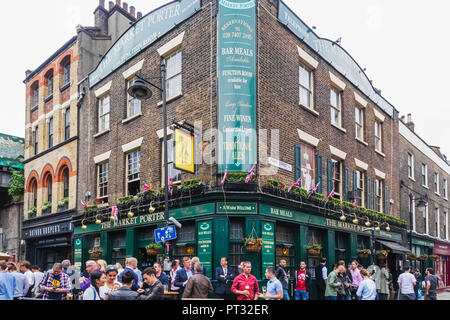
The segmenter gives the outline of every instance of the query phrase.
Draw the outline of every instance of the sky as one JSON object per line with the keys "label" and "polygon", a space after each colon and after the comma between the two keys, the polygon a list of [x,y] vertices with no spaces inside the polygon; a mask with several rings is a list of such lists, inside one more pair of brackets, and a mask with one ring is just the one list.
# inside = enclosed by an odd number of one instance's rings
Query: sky
{"label": "sky", "polygon": [[[450,157],[449,121],[450,117],[450,104],[446,99],[449,90],[450,60],[450,45],[448,40],[450,1],[434,0],[429,1],[415,0],[314,0],[287,0],[283,1],[307,24],[318,28],[314,31],[321,37],[335,40],[342,37],[341,45],[346,49],[366,72],[376,88],[381,89],[384,97],[403,115],[411,113],[416,126],[416,132],[430,145],[440,146],[442,152]],[[0,66],[3,75],[0,79],[0,93],[2,97],[0,123],[0,132],[24,137],[25,112],[25,70],[36,68],[72,37],[76,34],[75,28],[78,24],[89,26],[94,24],[93,12],[98,4],[98,0],[43,0],[35,1],[27,0],[20,3],[25,7],[19,7],[15,1],[3,1],[2,6],[4,14],[0,20],[2,47]],[[127,0],[129,6],[134,5],[143,15],[169,1],[167,0]]]}

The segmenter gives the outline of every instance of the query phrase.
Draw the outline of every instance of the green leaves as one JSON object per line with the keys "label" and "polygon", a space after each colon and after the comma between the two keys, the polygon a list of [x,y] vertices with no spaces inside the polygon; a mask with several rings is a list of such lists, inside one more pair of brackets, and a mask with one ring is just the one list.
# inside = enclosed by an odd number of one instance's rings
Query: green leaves
{"label": "green leaves", "polygon": [[24,185],[25,183],[24,174],[22,170],[16,170],[10,167],[10,171],[12,175],[10,181],[10,186],[8,190],[8,194],[12,197],[14,201],[20,201],[22,194],[23,196],[24,190]]}

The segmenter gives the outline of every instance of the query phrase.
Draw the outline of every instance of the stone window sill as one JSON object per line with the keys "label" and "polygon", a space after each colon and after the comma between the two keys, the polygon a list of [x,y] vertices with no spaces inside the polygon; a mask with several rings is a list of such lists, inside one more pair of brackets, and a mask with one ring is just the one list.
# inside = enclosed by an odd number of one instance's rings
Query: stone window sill
{"label": "stone window sill", "polygon": [[429,189],[429,187],[425,185],[423,185],[421,186],[427,189]]}
{"label": "stone window sill", "polygon": [[361,143],[366,146],[368,146],[368,143],[356,137],[355,139],[360,143]]}
{"label": "stone window sill", "polygon": [[387,156],[385,154],[380,151],[376,150],[374,151],[380,155],[385,158]]}
{"label": "stone window sill", "polygon": [[[183,96],[183,93],[182,92],[177,95],[170,97],[166,99],[166,103],[168,103],[178,99],[179,98]],[[161,107],[163,104],[163,103],[161,100],[157,105],[157,107]]]}
{"label": "stone window sill", "polygon": [[309,112],[316,116],[319,116],[319,112],[315,111],[313,108],[309,107],[306,106],[300,103],[299,102],[299,106]]}
{"label": "stone window sill", "polygon": [[343,128],[333,123],[331,123],[332,126],[338,129],[344,133],[348,132],[346,130],[346,129]]}
{"label": "stone window sill", "polygon": [[439,193],[435,192],[434,191],[435,195],[436,195],[440,197],[441,195]]}
{"label": "stone window sill", "polygon": [[413,177],[409,177],[408,175],[408,178],[414,182],[416,182],[416,181]]}
{"label": "stone window sill", "polygon": [[122,120],[122,124],[125,124],[134,120],[137,118],[141,117],[143,114],[141,113],[139,113],[135,115],[127,118],[127,119]]}
{"label": "stone window sill", "polygon": [[100,132],[94,135],[94,138],[97,138],[106,134],[110,132],[110,129],[106,130],[102,132]]}

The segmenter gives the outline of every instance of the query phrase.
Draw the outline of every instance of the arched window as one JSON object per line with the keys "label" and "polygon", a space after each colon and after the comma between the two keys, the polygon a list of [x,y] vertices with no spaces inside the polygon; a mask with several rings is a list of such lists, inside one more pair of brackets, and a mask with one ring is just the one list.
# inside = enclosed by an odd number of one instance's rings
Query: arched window
{"label": "arched window", "polygon": [[69,55],[62,60],[61,65],[62,83],[62,87],[67,86],[65,85],[70,85],[70,70],[71,66],[70,64],[71,60]]}
{"label": "arched window", "polygon": [[30,186],[32,187],[30,187],[32,195],[31,199],[30,200],[30,207],[37,207],[37,182],[35,179],[31,182]]}
{"label": "arched window", "polygon": [[36,81],[31,85],[30,89],[31,103],[31,107],[32,111],[38,106],[39,100],[39,83],[40,82]]}
{"label": "arched window", "polygon": [[48,71],[45,76],[45,84],[47,87],[47,93],[46,98],[53,96],[54,79],[53,70],[54,69],[52,69]]}
{"label": "arched window", "polygon": [[50,174],[48,174],[46,178],[47,192],[47,200],[48,202],[52,202],[52,178]]}
{"label": "arched window", "polygon": [[63,171],[63,197],[65,198],[69,197],[69,169],[66,167]]}

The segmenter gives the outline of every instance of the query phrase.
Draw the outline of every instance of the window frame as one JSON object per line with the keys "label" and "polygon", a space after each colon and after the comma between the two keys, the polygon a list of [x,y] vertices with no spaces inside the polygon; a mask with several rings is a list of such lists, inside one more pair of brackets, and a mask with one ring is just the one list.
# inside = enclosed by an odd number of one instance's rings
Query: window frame
{"label": "window frame", "polygon": [[[382,132],[383,130],[383,122],[382,122],[375,120],[374,123],[374,135],[375,151],[382,152],[383,148],[383,140],[382,142],[383,136]],[[377,136],[377,132],[378,130],[378,134]]]}
{"label": "window frame", "polygon": [[48,125],[48,147],[49,149],[53,147],[54,145],[53,136],[54,138],[54,125],[53,118],[52,116],[49,120]]}
{"label": "window frame", "polygon": [[[133,97],[128,93],[128,89],[133,81],[134,79],[134,77],[132,77],[126,80],[126,84],[127,92],[126,91],[127,99],[127,118],[130,118],[138,115],[142,113],[142,101],[137,99]],[[139,102],[139,112],[134,113],[132,114],[131,112],[132,108],[131,110],[132,103],[134,100],[134,103]]]}
{"label": "window frame", "polygon": [[[183,90],[183,79],[182,75],[183,71],[183,53],[181,49],[175,51],[169,55],[165,56],[163,60],[166,66],[166,84],[167,96],[167,100],[169,100],[173,98],[182,94]],[[180,60],[180,70],[172,75],[173,74],[169,74],[169,70],[168,66],[170,60],[175,58],[179,53],[181,55]],[[171,94],[171,88],[169,84],[171,81],[177,79],[175,78],[180,77],[180,86],[179,91],[178,91],[173,94]]]}
{"label": "window frame", "polygon": [[375,189],[374,187],[375,207],[375,211],[382,213],[384,213],[383,198],[383,192],[384,180],[378,178],[374,180],[375,184],[377,185]]}
{"label": "window frame", "polygon": [[[342,128],[342,90],[339,89],[333,86],[330,89],[330,94],[331,120],[331,124],[339,127]],[[332,94],[333,90],[337,95],[337,100],[338,106],[333,106],[331,98],[332,98]],[[338,123],[334,123],[333,111],[337,112],[338,116]]]}
{"label": "window frame", "polygon": [[[98,133],[106,132],[106,131],[110,130],[110,126],[111,106],[111,97],[109,93],[98,98]],[[109,110],[105,114],[104,109],[104,102],[107,98],[108,100],[108,106]],[[106,127],[106,121],[105,119],[104,126],[102,129],[102,120],[106,118],[108,119]]]}
{"label": "window frame", "polygon": [[67,58],[65,58],[65,62],[63,65],[63,78],[62,76],[63,82],[62,87],[69,85],[70,85],[71,76],[70,75],[71,69],[71,65],[70,56]]}
{"label": "window frame", "polygon": [[434,190],[435,194],[440,195],[439,192],[439,174],[440,173],[436,172],[434,174]]}
{"label": "window frame", "polygon": [[414,156],[413,154],[408,152],[407,155],[407,159],[408,173],[408,177],[413,180],[415,180],[414,169]]}
{"label": "window frame", "polygon": [[437,206],[435,209],[435,221],[436,233],[436,237],[439,238],[440,238],[440,210]]}
{"label": "window frame", "polygon": [[[106,162],[98,163],[97,166],[97,199],[104,200],[108,198],[109,192],[108,188],[109,178],[109,161],[104,161]],[[106,180],[105,182],[105,178],[106,176]],[[102,174],[103,176],[100,175]],[[106,194],[105,192],[106,189]]]}
{"label": "window frame", "polygon": [[357,178],[357,191],[360,192],[360,201],[359,205],[362,207],[366,207],[365,191],[366,179],[366,175],[365,171],[356,170]]}
{"label": "window frame", "polygon": [[70,119],[70,108],[67,108],[64,115],[64,139],[65,141],[69,139],[70,139],[70,126],[71,128]]}
{"label": "window frame", "polygon": [[[343,171],[342,173],[343,165],[343,161],[332,158],[331,158],[333,170],[332,178],[332,182],[333,188],[335,192],[335,198],[340,199],[342,202],[343,198]],[[336,164],[339,164],[339,175],[338,179],[337,179],[335,167],[336,167]],[[336,188],[336,183],[338,182],[339,192]]]}
{"label": "window frame", "polygon": [[53,180],[51,174],[48,174],[46,177],[47,189],[47,193],[46,198],[47,198],[46,202],[52,202],[53,195],[52,188]]}
{"label": "window frame", "polygon": [[422,186],[428,189],[428,166],[426,164],[422,163],[421,169],[422,181]]}
{"label": "window frame", "polygon": [[411,194],[409,194],[408,204],[409,208],[408,212],[409,212],[412,217],[412,230],[415,231],[416,231],[416,224],[415,207],[415,203],[414,196]]}
{"label": "window frame", "polygon": [[[141,180],[140,162],[141,158],[141,150],[139,149],[134,149],[136,150],[129,151],[126,155],[126,187],[127,195],[130,195],[130,183],[133,183]],[[131,156],[133,155],[136,154],[137,156],[136,165],[138,169],[138,171],[133,173],[134,174],[130,174],[130,164]],[[137,176],[135,177],[130,180],[131,175],[132,176]]]}
{"label": "window frame", "polygon": [[[364,131],[365,127],[365,109],[357,106],[355,106],[355,138],[360,140],[363,141],[364,141],[365,137]],[[361,121],[362,122],[358,122],[357,119],[357,115],[358,113]],[[358,134],[358,128],[359,128],[361,135],[359,138]]]}
{"label": "window frame", "polygon": [[[67,167],[63,169],[62,173],[63,181],[63,198],[65,198],[69,197],[70,183],[69,168]],[[66,187],[67,185],[67,189]],[[66,192],[67,190],[67,194]]]}
{"label": "window frame", "polygon": [[443,181],[443,196],[445,200],[448,200],[448,181],[449,180],[445,179]]}
{"label": "window frame", "polygon": [[34,142],[34,155],[37,155],[39,152],[39,133],[38,129],[39,130],[38,126],[36,126],[34,132],[34,138],[33,136]]}
{"label": "window frame", "polygon": [[[309,109],[314,110],[314,74],[313,70],[312,70],[304,65],[304,64],[300,63],[299,66],[299,104]],[[310,88],[306,88],[301,82],[301,69],[302,69],[307,73],[309,74]],[[301,94],[302,89],[306,91],[309,95],[309,100],[310,104],[309,106],[302,102],[301,99],[302,95]]]}
{"label": "window frame", "polygon": [[54,90],[54,77],[53,73],[51,73],[46,77],[47,85],[47,98],[51,98],[49,97],[53,96]]}

